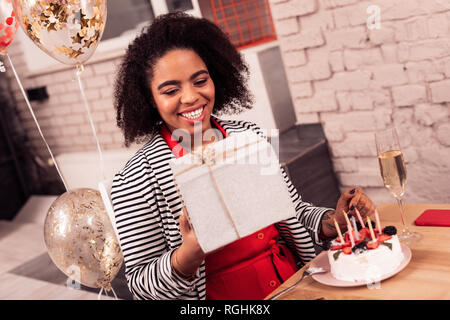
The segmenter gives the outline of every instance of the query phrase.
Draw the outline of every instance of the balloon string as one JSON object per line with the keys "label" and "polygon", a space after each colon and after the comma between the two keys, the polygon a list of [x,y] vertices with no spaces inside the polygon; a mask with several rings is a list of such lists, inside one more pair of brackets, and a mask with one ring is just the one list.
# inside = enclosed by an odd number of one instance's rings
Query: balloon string
{"label": "balloon string", "polygon": [[[108,290],[106,288],[102,287],[101,288],[101,289],[98,295],[98,300],[101,300],[101,296],[104,289],[105,291],[106,296],[110,296],[108,294]],[[115,298],[115,300],[118,300],[117,296],[114,290],[111,285],[110,290],[111,290]]]}
{"label": "balloon string", "polygon": [[59,167],[49,146],[43,134],[39,124],[33,110],[20,80],[15,69],[14,65],[11,60],[9,54],[6,54],[7,57],[12,68],[12,70],[19,86],[26,102],[27,106],[30,111],[34,121],[36,125],[40,135],[42,138],[49,152],[56,169],[63,183],[66,190],[67,191],[69,190],[67,185],[59,169]]}
{"label": "balloon string", "polygon": [[102,287],[98,295],[97,300],[101,300],[101,295],[104,289],[103,287]]}
{"label": "balloon string", "polygon": [[111,290],[113,293],[116,301],[117,300],[118,300],[117,296],[113,288],[111,286]]}
{"label": "balloon string", "polygon": [[89,120],[92,131],[96,142],[99,158],[100,167],[101,179],[104,180],[106,179],[104,173],[104,166],[103,157],[99,141],[93,121],[88,103],[84,90],[81,79],[81,74],[85,68],[81,65],[77,65],[77,72],[76,72],[78,83],[81,93],[82,97]]}

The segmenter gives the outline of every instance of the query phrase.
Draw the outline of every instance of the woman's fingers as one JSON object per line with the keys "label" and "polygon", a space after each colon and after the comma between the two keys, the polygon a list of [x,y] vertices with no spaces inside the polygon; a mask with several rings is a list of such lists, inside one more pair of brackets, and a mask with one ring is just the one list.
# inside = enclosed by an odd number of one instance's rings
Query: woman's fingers
{"label": "woman's fingers", "polygon": [[359,202],[362,194],[362,190],[358,188],[356,188],[355,192],[349,203],[349,211],[351,211],[351,213],[355,213],[354,208],[358,208],[359,211],[358,204]]}
{"label": "woman's fingers", "polygon": [[189,223],[187,215],[187,211],[185,207],[183,205],[183,214],[180,216],[179,221],[180,227],[180,231],[182,235],[190,231],[191,228]]}
{"label": "woman's fingers", "polygon": [[375,207],[373,203],[368,196],[364,193],[362,189],[358,188],[354,188],[354,192],[352,195],[348,204],[348,212],[353,215],[357,214],[355,213],[355,207],[363,217],[370,216],[373,212],[374,214]]}
{"label": "woman's fingers", "polygon": [[350,208],[351,210],[352,206],[358,210],[362,217],[366,217],[371,215],[373,214],[375,210],[375,206],[368,196],[364,193],[362,191],[356,195],[352,200],[350,204]]}
{"label": "woman's fingers", "polygon": [[353,198],[356,191],[356,187],[352,187],[350,188],[349,188],[343,192],[338,200],[336,208],[339,214],[342,214],[342,210],[346,211],[347,212],[349,208],[349,200]]}
{"label": "woman's fingers", "polygon": [[197,238],[193,229],[189,221],[189,217],[187,211],[185,207],[183,207],[183,214],[179,218],[180,232],[182,236],[183,240],[183,245],[187,248],[186,250],[191,253],[191,257],[203,258],[204,253],[198,242]]}
{"label": "woman's fingers", "polygon": [[366,195],[364,195],[363,199],[359,202],[361,202],[361,214],[365,216],[369,216],[373,214],[375,211],[375,206],[368,196]]}
{"label": "woman's fingers", "polygon": [[340,200],[347,202],[354,197],[355,194],[358,188],[354,187],[349,187],[351,188],[346,189],[342,194],[340,198],[342,199]]}

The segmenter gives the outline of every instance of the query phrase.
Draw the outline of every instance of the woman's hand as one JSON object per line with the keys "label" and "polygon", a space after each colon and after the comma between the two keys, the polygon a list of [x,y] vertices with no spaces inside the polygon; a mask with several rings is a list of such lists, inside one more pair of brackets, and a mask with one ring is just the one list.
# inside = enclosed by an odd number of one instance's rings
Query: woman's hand
{"label": "woman's hand", "polygon": [[183,209],[183,213],[179,219],[180,230],[183,240],[182,246],[178,247],[172,255],[172,266],[178,274],[185,278],[190,278],[196,271],[204,259],[205,255],[200,246],[198,242],[194,231],[191,227],[188,220],[187,216],[187,212],[184,206]]}
{"label": "woman's hand", "polygon": [[356,216],[355,208],[358,210],[364,221],[367,219],[363,219],[374,214],[375,212],[375,206],[371,199],[364,193],[362,189],[355,187],[353,187],[348,189],[343,193],[338,201],[336,209],[337,212],[342,214],[342,210],[345,210],[348,214]]}
{"label": "woman's hand", "polygon": [[326,239],[337,237],[337,231],[333,220],[335,218],[342,232],[347,231],[347,223],[343,213],[344,210],[347,214],[356,216],[355,208],[357,208],[363,219],[375,213],[375,206],[369,197],[360,188],[354,187],[346,189],[337,202],[336,211],[329,211],[323,216],[321,233],[320,237]]}

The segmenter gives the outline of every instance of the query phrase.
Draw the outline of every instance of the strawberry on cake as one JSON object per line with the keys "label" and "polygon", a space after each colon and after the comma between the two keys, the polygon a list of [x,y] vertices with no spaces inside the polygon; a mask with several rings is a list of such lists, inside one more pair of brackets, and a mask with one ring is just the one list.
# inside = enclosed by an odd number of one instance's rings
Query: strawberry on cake
{"label": "strawberry on cake", "polygon": [[399,266],[404,258],[399,240],[397,236],[397,229],[393,226],[388,226],[383,229],[381,233],[370,226],[366,224],[367,225],[358,227],[358,234],[350,228],[343,237],[339,237],[332,241],[330,250],[328,252],[328,257],[333,277],[339,280],[348,281],[368,282],[376,280],[393,271]]}

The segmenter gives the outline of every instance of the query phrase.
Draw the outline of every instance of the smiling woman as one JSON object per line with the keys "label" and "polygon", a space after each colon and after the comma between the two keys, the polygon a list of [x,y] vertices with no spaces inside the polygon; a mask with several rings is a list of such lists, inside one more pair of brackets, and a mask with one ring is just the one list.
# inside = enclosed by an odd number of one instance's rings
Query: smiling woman
{"label": "smiling woman", "polygon": [[[248,68],[241,55],[230,42],[227,35],[216,25],[207,20],[192,17],[180,12],[158,16],[147,29],[131,43],[119,70],[115,85],[115,105],[117,112],[117,124],[123,131],[126,145],[139,141],[145,141],[159,132],[165,120],[159,110],[174,108],[173,103],[183,104],[171,110],[177,116],[170,119],[183,124],[181,128],[188,129],[188,119],[194,115],[190,114],[184,119],[176,113],[191,112],[205,105],[208,112],[201,123],[208,126],[210,114],[236,114],[251,108],[253,100],[247,86]],[[174,123],[168,123],[174,127]]]}
{"label": "smiling woman", "polygon": [[[326,222],[335,217],[345,230],[344,218],[331,209],[318,207],[302,201],[284,170],[280,168],[296,212],[295,216],[271,225],[207,254],[202,251],[195,234],[186,217],[187,213],[174,183],[170,160],[183,156],[186,147],[196,147],[198,133],[202,144],[250,131],[265,139],[262,130],[252,122],[219,119],[215,114],[233,114],[251,108],[252,98],[247,87],[248,69],[241,56],[225,34],[212,22],[177,12],[157,17],[152,25],[130,45],[121,65],[115,87],[115,105],[117,112],[117,123],[124,133],[126,145],[144,138],[147,142],[114,178],[111,195],[119,240],[124,256],[127,282],[133,295],[141,299],[262,299],[297,271],[298,267],[315,257],[315,244],[321,245],[323,240],[335,236],[337,231]],[[373,205],[360,189],[349,189],[341,196],[336,209],[348,211],[350,205],[358,206],[362,214],[369,213]],[[186,132],[189,143],[180,141],[174,131]],[[248,190],[257,194],[259,186],[255,186],[255,190]],[[216,208],[210,207],[212,216]]]}

